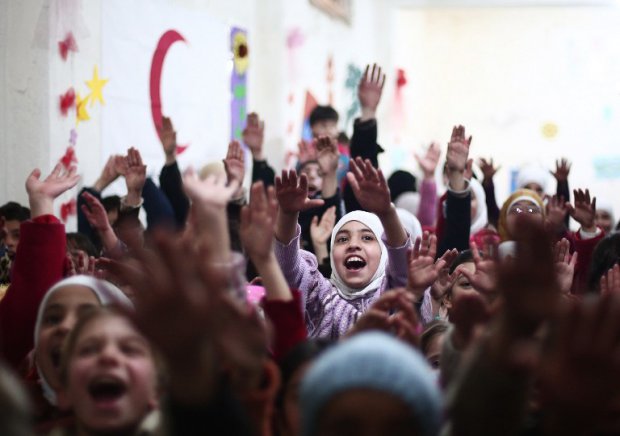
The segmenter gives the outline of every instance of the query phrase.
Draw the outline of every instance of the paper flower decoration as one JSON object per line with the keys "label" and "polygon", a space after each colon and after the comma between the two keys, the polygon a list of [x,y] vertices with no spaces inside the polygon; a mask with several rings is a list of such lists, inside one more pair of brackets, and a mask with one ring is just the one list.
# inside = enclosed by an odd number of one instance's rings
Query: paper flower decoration
{"label": "paper flower decoration", "polygon": [[248,67],[249,61],[247,39],[246,35],[242,32],[237,32],[233,38],[233,59],[235,72],[239,75],[244,75]]}
{"label": "paper flower decoration", "polygon": [[75,149],[71,146],[67,148],[67,149],[60,161],[65,168],[68,169],[72,166],[73,163],[78,163],[77,158],[75,154]]}
{"label": "paper flower decoration", "polygon": [[542,133],[544,137],[548,139],[552,139],[556,137],[558,133],[558,126],[554,123],[547,123],[543,125],[542,129]]}
{"label": "paper flower decoration", "polygon": [[60,55],[63,60],[66,60],[69,52],[77,52],[78,50],[77,44],[73,35],[72,32],[69,32],[64,40],[58,42]]}
{"label": "paper flower decoration", "polygon": [[407,80],[405,70],[400,68],[398,69],[397,70],[397,79],[396,86],[397,84],[397,89],[401,89],[402,88],[407,84]]}
{"label": "paper flower decoration", "polygon": [[69,216],[73,216],[77,214],[77,203],[75,199],[71,199],[71,200],[67,202],[62,204],[60,208],[60,215],[63,222],[66,222],[69,217]]}
{"label": "paper flower decoration", "polygon": [[67,116],[69,109],[75,105],[75,100],[76,96],[73,88],[69,88],[64,94],[60,96],[60,110],[63,116]]}

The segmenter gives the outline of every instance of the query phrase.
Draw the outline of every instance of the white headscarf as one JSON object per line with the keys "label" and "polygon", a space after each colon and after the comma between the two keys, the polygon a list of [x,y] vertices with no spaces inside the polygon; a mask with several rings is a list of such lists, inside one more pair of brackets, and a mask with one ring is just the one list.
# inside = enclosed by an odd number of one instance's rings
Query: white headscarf
{"label": "white headscarf", "polygon": [[484,189],[478,180],[472,178],[469,185],[471,189],[473,194],[477,201],[477,207],[475,216],[472,218],[470,228],[470,235],[473,235],[484,228],[488,224],[488,220],[486,200],[486,195]]}
{"label": "white headscarf", "polygon": [[549,178],[549,174],[548,170],[539,165],[535,164],[529,164],[522,167],[519,171],[517,178],[517,188],[520,189],[531,183],[535,183],[542,187],[543,192],[546,192],[547,190]]}
{"label": "white headscarf", "polygon": [[405,192],[398,196],[394,202],[396,207],[406,210],[412,214],[417,217],[419,212],[420,200],[420,194],[417,192]]}
{"label": "white headscarf", "polygon": [[402,225],[409,234],[411,241],[415,241],[417,237],[422,237],[423,233],[421,224],[415,215],[408,210],[397,207],[396,210],[400,221]]}
{"label": "white headscarf", "polygon": [[[38,310],[34,333],[34,342],[36,350],[39,339],[39,333],[45,308],[51,296],[57,291],[65,287],[79,285],[84,286],[92,290],[102,306],[105,306],[114,304],[127,309],[133,309],[133,303],[129,299],[119,288],[107,281],[84,275],[76,275],[62,280],[58,282],[48,290],[40,304]],[[56,394],[45,378],[37,364],[37,369],[45,398],[52,404],[56,406]]]}
{"label": "white headscarf", "polygon": [[[332,270],[331,282],[336,288],[340,296],[347,300],[352,300],[358,298],[378,289],[384,277],[388,258],[387,253],[387,249],[382,240],[383,231],[383,227],[378,217],[374,214],[363,211],[353,211],[343,216],[335,226],[332,232],[331,241],[330,261]],[[333,248],[336,235],[344,225],[352,221],[357,221],[368,227],[374,234],[380,246],[381,252],[381,258],[378,267],[369,283],[363,288],[359,289],[351,288],[346,285],[338,274],[333,256]]]}

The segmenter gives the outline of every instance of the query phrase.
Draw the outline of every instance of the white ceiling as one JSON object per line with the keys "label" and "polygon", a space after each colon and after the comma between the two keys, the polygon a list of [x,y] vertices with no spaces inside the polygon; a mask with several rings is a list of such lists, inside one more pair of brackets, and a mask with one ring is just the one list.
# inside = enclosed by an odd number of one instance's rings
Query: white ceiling
{"label": "white ceiling", "polygon": [[392,0],[395,5],[402,7],[547,7],[551,6],[562,7],[577,6],[584,7],[593,6],[597,7],[604,6],[620,6],[620,0]]}

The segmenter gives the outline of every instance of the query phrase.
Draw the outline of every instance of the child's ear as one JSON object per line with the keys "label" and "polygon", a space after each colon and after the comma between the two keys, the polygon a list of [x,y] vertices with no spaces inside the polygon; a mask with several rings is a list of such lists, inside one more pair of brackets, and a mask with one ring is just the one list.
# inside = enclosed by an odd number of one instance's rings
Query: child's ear
{"label": "child's ear", "polygon": [[64,387],[59,389],[58,390],[56,394],[57,396],[57,405],[60,410],[69,411],[72,407],[72,402],[70,397],[65,388]]}
{"label": "child's ear", "polygon": [[441,302],[444,307],[448,310],[450,310],[452,307],[452,302],[451,293],[449,292],[445,294]]}

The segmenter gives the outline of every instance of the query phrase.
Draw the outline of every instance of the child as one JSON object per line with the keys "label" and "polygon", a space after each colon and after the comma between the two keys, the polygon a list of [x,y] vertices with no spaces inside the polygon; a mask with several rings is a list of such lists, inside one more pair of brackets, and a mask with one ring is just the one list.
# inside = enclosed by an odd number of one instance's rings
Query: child
{"label": "child", "polygon": [[361,334],[326,351],[313,365],[303,380],[301,390],[301,403],[303,434],[307,436],[336,434],[341,435],[416,435],[429,436],[438,434],[441,416],[441,398],[428,365],[418,351],[384,333],[371,332]]}
{"label": "child", "polygon": [[149,430],[141,427],[142,422],[159,407],[159,380],[156,362],[151,346],[126,316],[114,310],[108,309],[98,309],[89,312],[81,317],[68,337],[64,347],[60,367],[60,383],[59,402],[63,408],[72,409],[75,416],[74,430],[76,434],[85,435],[113,434],[118,435],[136,435],[139,429],[141,435],[150,434]]}
{"label": "child", "polygon": [[276,228],[276,256],[290,287],[299,289],[305,296],[306,323],[310,337],[338,338],[346,333],[364,311],[387,289],[405,285],[407,278],[407,251],[411,246],[411,241],[400,222],[394,206],[390,201],[389,189],[381,171],[373,168],[370,162],[359,159],[351,164],[351,172],[346,175],[361,205],[371,213],[359,211],[345,215],[336,225],[332,233],[331,254],[332,275],[331,280],[325,279],[318,270],[316,258],[311,254],[299,249],[300,228],[297,222],[298,215],[301,210],[320,204],[320,200],[307,199],[308,182],[306,177],[302,175],[298,182],[296,171],[284,172],[276,180],[276,192],[280,207],[278,213]]}

